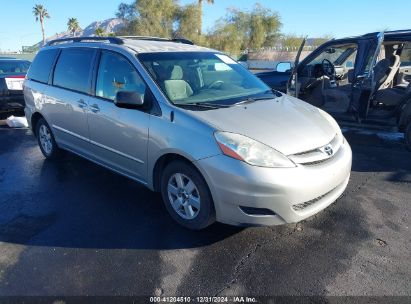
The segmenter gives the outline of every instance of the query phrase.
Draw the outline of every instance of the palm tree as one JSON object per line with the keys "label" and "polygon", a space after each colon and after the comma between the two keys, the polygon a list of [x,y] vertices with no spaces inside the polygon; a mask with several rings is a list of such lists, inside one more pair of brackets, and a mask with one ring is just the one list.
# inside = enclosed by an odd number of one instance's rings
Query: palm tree
{"label": "palm tree", "polygon": [[34,15],[36,19],[36,23],[38,21],[40,21],[41,28],[43,41],[43,46],[45,43],[45,39],[44,22],[45,18],[50,18],[48,11],[43,7],[43,5],[36,4],[33,8],[33,15]]}
{"label": "palm tree", "polygon": [[97,29],[96,27],[95,34],[95,35],[100,37],[105,36],[105,32],[103,28],[99,27]]}
{"label": "palm tree", "polygon": [[76,33],[77,32],[81,30],[79,23],[77,19],[75,18],[69,18],[67,24],[69,33],[70,32],[74,37]]}
{"label": "palm tree", "polygon": [[[202,33],[202,8],[203,0],[198,0],[199,17],[198,24],[198,34],[201,35]],[[207,4],[214,4],[214,0],[205,0]]]}

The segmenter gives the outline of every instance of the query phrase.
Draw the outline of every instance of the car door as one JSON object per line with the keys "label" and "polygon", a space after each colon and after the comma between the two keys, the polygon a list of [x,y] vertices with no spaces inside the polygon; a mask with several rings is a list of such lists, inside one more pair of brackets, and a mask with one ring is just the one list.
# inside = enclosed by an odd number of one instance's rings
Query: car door
{"label": "car door", "polygon": [[53,74],[52,85],[47,90],[43,112],[46,116],[49,124],[52,128],[57,142],[59,145],[75,152],[85,155],[89,155],[89,144],[88,139],[89,135],[87,119],[87,107],[91,89],[92,69],[96,54],[96,50],[85,48],[66,48],[61,50],[56,63]]}
{"label": "car door", "polygon": [[307,38],[308,37],[304,38],[301,44],[297,53],[292,71],[290,75],[289,76],[287,86],[287,94],[295,97],[298,98],[300,88],[298,84],[298,67],[300,59],[301,54],[304,48]]}
{"label": "car door", "polygon": [[354,79],[352,88],[351,109],[358,113],[358,117],[364,119],[368,116],[369,105],[374,89],[376,85],[374,77],[374,71],[373,69],[378,59],[382,44],[384,40],[384,33],[383,31],[358,42],[358,50],[357,59],[354,72]]}
{"label": "car door", "polygon": [[132,63],[124,56],[118,53],[110,51],[101,51],[95,82],[95,96],[90,99],[88,118],[90,137],[90,141],[93,153],[97,161],[117,171],[135,179],[145,182],[147,177],[147,168],[146,164],[147,154],[148,135],[150,116],[147,112],[142,109],[129,109],[117,107],[114,103],[117,91],[133,91],[139,93],[144,100],[147,87]]}

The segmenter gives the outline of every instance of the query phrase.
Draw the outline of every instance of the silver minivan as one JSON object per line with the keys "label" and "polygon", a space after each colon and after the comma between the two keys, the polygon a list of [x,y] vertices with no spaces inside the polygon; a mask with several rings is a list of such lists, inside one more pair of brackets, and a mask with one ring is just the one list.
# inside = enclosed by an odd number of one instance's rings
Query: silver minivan
{"label": "silver minivan", "polygon": [[170,40],[148,37],[85,37],[55,40],[51,42],[38,53],[29,70],[24,83],[25,111],[28,122],[37,138],[41,151],[48,160],[59,156],[62,149],[72,152],[145,185],[152,190],[161,192],[167,210],[178,223],[191,229],[202,229],[216,221],[234,225],[276,225],[301,221],[332,204],[344,192],[349,180],[352,156],[351,150],[338,125],[326,112],[297,99],[274,91],[230,57],[218,51],[196,46],[185,40]]}

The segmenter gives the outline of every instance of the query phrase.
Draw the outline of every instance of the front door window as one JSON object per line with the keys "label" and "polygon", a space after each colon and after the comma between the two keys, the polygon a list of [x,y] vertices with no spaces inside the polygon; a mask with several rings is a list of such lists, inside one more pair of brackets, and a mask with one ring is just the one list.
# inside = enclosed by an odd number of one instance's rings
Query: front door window
{"label": "front door window", "polygon": [[134,91],[140,94],[143,100],[145,95],[146,85],[135,69],[126,58],[121,55],[109,52],[102,52],[96,86],[96,96],[102,97],[113,101],[118,91]]}

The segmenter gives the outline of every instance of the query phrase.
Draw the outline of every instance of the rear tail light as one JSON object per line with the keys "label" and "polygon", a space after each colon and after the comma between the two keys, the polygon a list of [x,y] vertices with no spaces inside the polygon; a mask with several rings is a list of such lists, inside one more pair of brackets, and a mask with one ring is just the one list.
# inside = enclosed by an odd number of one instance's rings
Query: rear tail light
{"label": "rear tail light", "polygon": [[24,79],[25,77],[25,75],[13,75],[11,76],[6,77],[9,78],[15,78],[13,79],[17,78]]}

